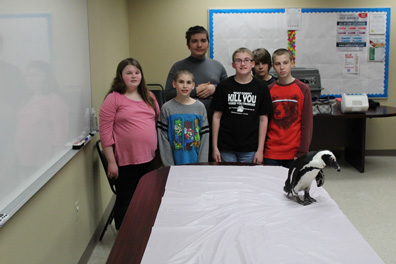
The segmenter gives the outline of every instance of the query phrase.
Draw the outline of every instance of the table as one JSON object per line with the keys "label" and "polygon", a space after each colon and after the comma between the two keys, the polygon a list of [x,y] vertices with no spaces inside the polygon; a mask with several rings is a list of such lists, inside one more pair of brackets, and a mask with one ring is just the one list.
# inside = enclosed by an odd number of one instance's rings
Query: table
{"label": "table", "polygon": [[144,253],[151,231],[153,225],[164,193],[169,170],[169,167],[163,167],[149,173],[142,177],[134,194],[131,202],[109,256],[107,263],[140,263]]}
{"label": "table", "polygon": [[337,148],[344,148],[344,159],[361,173],[364,172],[365,158],[366,122],[366,118],[379,118],[396,116],[396,107],[379,106],[364,113],[342,113],[340,105],[338,101],[335,106],[332,114],[328,115],[315,115],[313,119],[313,135],[310,149],[313,150],[327,149],[332,150],[337,150]]}
{"label": "table", "polygon": [[[178,247],[195,254],[195,245],[202,250],[202,245],[216,254],[215,261],[207,261],[207,256],[199,256],[199,261],[194,261],[188,256],[176,249],[178,263],[186,263],[186,258],[193,263],[263,263],[256,258],[262,259],[263,253],[268,263],[289,263],[291,258],[295,261],[307,260],[302,263],[334,263],[334,257],[337,263],[358,263],[363,259],[373,263],[383,263],[372,249],[342,213],[334,202],[322,188],[317,188],[311,193],[319,202],[308,207],[304,207],[294,201],[288,200],[282,190],[284,179],[279,177],[278,170],[287,170],[280,167],[252,166],[248,167],[236,166],[172,166],[159,169],[149,173],[142,177],[110,254],[107,263],[139,263],[144,259],[146,263],[172,263],[165,254],[171,249]],[[235,195],[242,198],[242,207],[237,207],[235,212],[244,211],[237,218],[242,217],[242,227],[251,229],[250,220],[254,221],[259,220],[258,225],[254,224],[253,231],[246,233],[240,233],[239,225],[237,237],[243,236],[246,241],[252,241],[260,245],[259,255],[254,247],[240,243],[248,253],[243,255],[249,259],[243,262],[229,257],[233,254],[239,254],[238,250],[228,250],[223,242],[232,240],[232,226],[228,221],[234,223],[235,218],[222,214],[236,205]],[[188,226],[187,231],[194,234],[201,232],[202,221],[210,225],[203,231],[204,236],[185,247],[180,236],[185,234],[186,229],[178,230],[179,224],[191,219],[189,215],[174,212],[188,205],[190,197],[195,201],[202,198],[210,200],[209,204],[205,202],[193,203],[193,212],[198,205],[209,207],[213,212],[204,211],[204,217],[198,217],[199,224],[192,232]],[[177,226],[164,235],[160,248],[167,246],[160,253],[158,249],[153,249],[153,242],[150,237],[160,234],[165,229],[158,222],[165,219],[165,223],[169,223],[169,219],[160,213],[167,212],[176,220]],[[255,214],[258,210],[251,210],[248,205],[257,203],[257,201],[267,201],[262,204],[268,217],[258,219]],[[214,237],[211,223],[221,220],[220,229],[226,230],[226,236]],[[265,177],[257,177],[257,173],[268,169],[275,170],[276,174],[272,173],[270,180],[265,184]],[[223,185],[216,181],[217,177],[223,178],[230,191],[225,197],[221,191]],[[231,202],[231,206],[222,206],[214,208],[212,203],[217,201],[216,195],[220,195],[221,204]],[[275,199],[282,207],[268,208]],[[309,223],[302,228],[311,231],[296,230],[295,227],[301,228],[301,221]],[[187,194],[186,200],[168,195],[171,194],[182,195]],[[264,231],[264,242],[262,235],[254,231],[257,227]],[[283,226],[293,226],[290,232],[284,232]],[[190,189],[205,190],[204,196]],[[209,235],[209,241],[199,243]],[[162,261],[153,261],[153,257],[159,257]],[[216,248],[216,241],[222,241],[220,246]],[[227,171],[226,175],[219,175],[223,171]],[[204,187],[199,186],[199,182],[204,183]],[[261,191],[262,186],[267,186],[265,190]],[[224,165],[222,164],[211,163],[211,165]],[[200,175],[207,175],[202,180]],[[145,255],[145,250],[151,252]],[[275,256],[272,251],[278,252]],[[257,179],[260,184],[255,184]],[[279,226],[283,231],[278,231]],[[166,195],[163,197],[166,188]],[[221,256],[217,256],[218,251]]]}
{"label": "table", "polygon": [[[147,174],[141,179],[132,199],[130,206],[124,219],[123,223],[109,256],[107,263],[139,263],[142,258],[151,233],[151,229],[154,223],[164,192],[170,167],[163,167]],[[219,163],[209,162],[200,164],[204,165],[215,165]],[[221,163],[224,165],[238,165],[238,163]]]}

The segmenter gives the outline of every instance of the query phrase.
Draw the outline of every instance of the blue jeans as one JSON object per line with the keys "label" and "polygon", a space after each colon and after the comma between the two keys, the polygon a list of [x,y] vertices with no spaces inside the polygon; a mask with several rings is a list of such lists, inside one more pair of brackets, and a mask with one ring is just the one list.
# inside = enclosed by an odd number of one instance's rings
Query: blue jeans
{"label": "blue jeans", "polygon": [[290,168],[290,166],[293,161],[294,160],[280,160],[270,159],[264,158],[264,165],[281,166],[286,168]]}
{"label": "blue jeans", "polygon": [[254,156],[256,152],[242,152],[224,151],[220,151],[221,158],[222,162],[234,162],[249,163],[253,163],[254,159]]}

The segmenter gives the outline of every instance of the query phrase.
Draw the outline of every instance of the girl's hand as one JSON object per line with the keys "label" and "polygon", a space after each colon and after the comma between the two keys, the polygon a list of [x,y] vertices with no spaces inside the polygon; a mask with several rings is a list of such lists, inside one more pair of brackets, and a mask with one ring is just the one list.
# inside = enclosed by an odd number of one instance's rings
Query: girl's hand
{"label": "girl's hand", "polygon": [[108,170],[107,175],[109,178],[113,178],[117,179],[118,177],[118,167],[116,163],[109,163],[108,166]]}

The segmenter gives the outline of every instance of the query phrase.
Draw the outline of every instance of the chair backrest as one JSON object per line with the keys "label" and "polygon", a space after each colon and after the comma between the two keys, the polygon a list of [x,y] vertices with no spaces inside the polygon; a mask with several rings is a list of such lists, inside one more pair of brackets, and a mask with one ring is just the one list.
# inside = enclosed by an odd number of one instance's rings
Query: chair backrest
{"label": "chair backrest", "polygon": [[108,165],[107,161],[100,143],[101,142],[99,138],[96,143],[96,148],[98,152],[101,162],[105,171],[106,175],[107,178],[112,191],[113,191],[114,194],[116,194],[115,185],[115,180],[116,179],[107,177]]}
{"label": "chair backrest", "polygon": [[147,84],[149,90],[154,94],[156,98],[160,108],[162,107],[162,106],[165,102],[165,98],[164,89],[162,85],[160,84]]}

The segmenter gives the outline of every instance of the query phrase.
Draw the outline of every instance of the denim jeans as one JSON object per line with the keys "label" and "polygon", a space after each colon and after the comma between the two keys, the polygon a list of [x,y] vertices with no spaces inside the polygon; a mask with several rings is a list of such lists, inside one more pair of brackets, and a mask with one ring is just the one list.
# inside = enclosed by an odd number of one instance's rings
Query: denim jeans
{"label": "denim jeans", "polygon": [[293,161],[294,160],[280,160],[270,159],[264,158],[264,165],[281,166],[286,168],[290,168],[290,166]]}
{"label": "denim jeans", "polygon": [[254,159],[254,156],[256,152],[241,152],[225,151],[221,151],[220,153],[222,162],[234,162],[249,163],[253,163]]}

